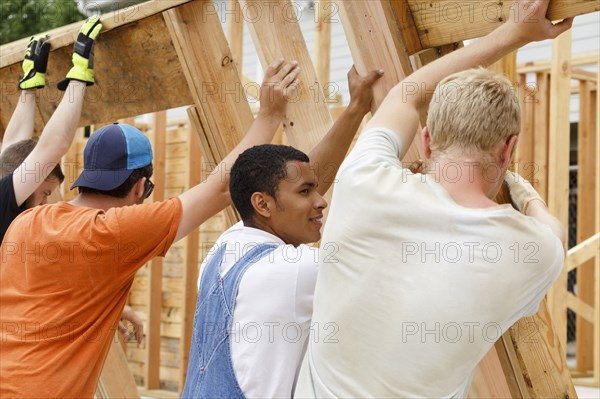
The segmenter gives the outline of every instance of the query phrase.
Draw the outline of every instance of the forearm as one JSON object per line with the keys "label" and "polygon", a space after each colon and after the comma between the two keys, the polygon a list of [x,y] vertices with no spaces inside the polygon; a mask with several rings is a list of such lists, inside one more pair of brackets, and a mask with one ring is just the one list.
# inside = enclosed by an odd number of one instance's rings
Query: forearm
{"label": "forearm", "polygon": [[333,182],[336,174],[344,158],[363,119],[366,112],[353,104],[351,102],[346,109],[340,116],[326,135],[314,149],[310,152],[309,157],[312,169],[316,171],[318,180],[318,185],[317,190],[321,196],[325,194]]}
{"label": "forearm", "polygon": [[86,83],[73,80],[71,81],[59,105],[46,125],[40,137],[38,146],[44,151],[44,161],[49,162],[59,162],[61,157],[67,152],[72,142],[78,127],[83,106],[86,87]]}
{"label": "forearm", "polygon": [[534,218],[541,223],[547,225],[558,238],[560,239],[564,247],[566,240],[566,236],[564,228],[558,219],[552,215],[546,206],[543,201],[533,200],[528,205],[525,211],[526,215]]}
{"label": "forearm", "polygon": [[18,103],[6,129],[2,142],[0,153],[4,151],[9,146],[19,141],[31,138],[34,130],[35,107],[36,101],[35,90],[22,90]]}

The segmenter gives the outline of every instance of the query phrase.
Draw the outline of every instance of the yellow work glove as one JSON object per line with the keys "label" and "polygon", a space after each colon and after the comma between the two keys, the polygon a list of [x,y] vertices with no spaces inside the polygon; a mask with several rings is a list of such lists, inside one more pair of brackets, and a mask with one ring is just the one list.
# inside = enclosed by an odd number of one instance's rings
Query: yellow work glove
{"label": "yellow work glove", "polygon": [[26,90],[42,88],[45,86],[47,66],[50,48],[50,44],[47,42],[48,36],[44,35],[42,36],[32,37],[27,46],[22,67],[24,75],[19,84],[19,88],[22,90]]}
{"label": "yellow work glove", "polygon": [[87,18],[81,29],[74,46],[74,52],[72,58],[73,66],[66,76],[66,79],[58,83],[58,90],[65,91],[70,80],[76,80],[84,82],[89,86],[95,84],[93,67],[94,49],[95,40],[100,32],[102,25],[98,16]]}

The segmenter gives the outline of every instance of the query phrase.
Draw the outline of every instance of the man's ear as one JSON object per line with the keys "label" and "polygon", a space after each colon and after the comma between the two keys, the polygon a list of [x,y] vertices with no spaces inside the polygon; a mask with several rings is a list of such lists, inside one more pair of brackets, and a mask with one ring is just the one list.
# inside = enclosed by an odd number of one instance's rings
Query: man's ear
{"label": "man's ear", "polygon": [[425,126],[422,130],[421,135],[421,139],[425,158],[428,159],[431,157],[430,136],[429,131],[427,126]]}
{"label": "man's ear", "polygon": [[136,201],[136,202],[143,198],[144,194],[144,186],[147,179],[143,177],[137,181],[133,187],[131,192],[132,192]]}
{"label": "man's ear", "polygon": [[514,151],[517,141],[518,135],[514,134],[509,136],[502,147],[500,155],[500,167],[503,169],[508,167],[511,161],[512,155]]}
{"label": "man's ear", "polygon": [[271,215],[271,209],[273,200],[271,196],[265,193],[259,192],[254,192],[251,197],[251,203],[253,207],[256,214],[261,216],[268,219]]}

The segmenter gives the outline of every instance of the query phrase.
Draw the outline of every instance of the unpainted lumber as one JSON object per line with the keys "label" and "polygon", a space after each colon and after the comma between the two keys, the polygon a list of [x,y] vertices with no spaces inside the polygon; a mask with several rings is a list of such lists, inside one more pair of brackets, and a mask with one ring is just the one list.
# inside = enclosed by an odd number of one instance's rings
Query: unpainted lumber
{"label": "unpainted lumber", "polygon": [[[548,206],[551,213],[560,221],[563,226],[568,226],[569,180],[570,130],[570,93],[571,67],[570,63],[571,55],[572,32],[568,31],[553,40],[553,59],[550,78],[550,104],[549,139]],[[565,266],[560,275],[548,294],[548,302],[556,330],[563,347],[566,345],[567,329],[567,312],[566,305],[567,283],[567,272]]]}
{"label": "unpainted lumber", "polygon": [[241,0],[240,4],[245,8],[258,10],[263,17],[249,20],[247,25],[251,34],[259,58],[264,69],[275,60],[282,57],[288,60],[297,60],[301,69],[296,98],[289,101],[284,122],[284,126],[290,145],[307,153],[317,145],[333,124],[322,87],[318,80],[314,67],[300,28],[297,17],[294,13],[294,7],[288,0],[275,3],[267,1],[255,0]]}
{"label": "unpainted lumber", "polygon": [[[453,0],[408,0],[422,47],[427,48],[483,36],[492,31],[506,20],[515,16],[509,11],[513,1],[477,1],[457,2]],[[600,10],[600,5],[597,1],[581,0],[551,0],[547,15],[550,20],[560,20],[565,18]]]}
{"label": "unpainted lumber", "polygon": [[[145,333],[146,337],[146,348],[144,385],[145,389],[160,389],[160,376],[159,372],[161,360],[160,356],[161,324],[160,312],[162,305],[163,257],[156,257],[151,260],[148,276],[149,285],[146,295],[145,302],[148,316]],[[155,185],[155,189],[152,195],[152,202],[164,201],[166,152],[166,132],[167,126],[166,111],[161,111],[153,114],[152,139],[154,158],[153,163],[154,173],[152,178]]]}

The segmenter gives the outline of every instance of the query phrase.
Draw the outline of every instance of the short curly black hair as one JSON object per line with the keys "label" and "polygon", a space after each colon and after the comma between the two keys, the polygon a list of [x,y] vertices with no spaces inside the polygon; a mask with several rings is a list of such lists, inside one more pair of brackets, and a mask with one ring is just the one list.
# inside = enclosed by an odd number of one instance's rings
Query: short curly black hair
{"label": "short curly black hair", "polygon": [[254,211],[251,201],[252,194],[256,192],[263,192],[275,198],[280,181],[286,178],[287,173],[286,164],[291,161],[309,162],[308,156],[301,151],[289,146],[267,144],[253,147],[248,149],[239,155],[231,170],[230,183],[230,194],[233,202],[243,221],[250,221],[254,215]]}

